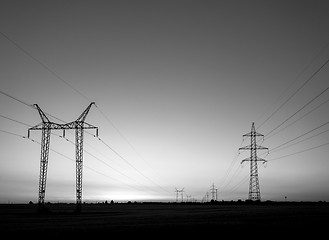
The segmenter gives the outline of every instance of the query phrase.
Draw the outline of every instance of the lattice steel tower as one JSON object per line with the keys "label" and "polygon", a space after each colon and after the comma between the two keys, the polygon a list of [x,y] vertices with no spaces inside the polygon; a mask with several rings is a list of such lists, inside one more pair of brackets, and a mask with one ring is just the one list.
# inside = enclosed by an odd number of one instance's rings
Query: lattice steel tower
{"label": "lattice steel tower", "polygon": [[214,184],[215,183],[213,183],[210,189],[210,191],[212,195],[212,200],[217,201],[217,187],[216,189]]}
{"label": "lattice steel tower", "polygon": [[251,144],[244,147],[239,148],[239,150],[250,150],[250,158],[243,159],[241,163],[245,161],[250,161],[250,174],[249,191],[249,195],[248,199],[254,201],[259,201],[261,200],[259,183],[258,174],[258,168],[257,163],[258,161],[265,162],[267,161],[263,159],[258,157],[257,156],[257,150],[268,150],[268,148],[261,146],[257,145],[256,140],[257,137],[263,137],[265,136],[261,134],[256,132],[255,130],[254,121],[252,124],[251,130],[252,131],[242,136],[245,137],[250,137],[251,141]]}
{"label": "lattice steel tower", "polygon": [[83,159],[83,137],[84,129],[96,129],[96,136],[98,136],[98,128],[90,124],[85,122],[86,117],[90,109],[94,102],[92,102],[84,111],[78,118],[77,120],[72,122],[61,124],[55,123],[50,121],[46,115],[40,108],[36,103],[34,106],[37,109],[42,120],[42,123],[28,129],[28,138],[30,135],[30,130],[42,130],[41,152],[40,167],[39,185],[38,206],[39,210],[44,208],[44,204],[46,185],[47,172],[48,164],[49,152],[50,138],[51,130],[63,130],[63,138],[65,135],[65,130],[70,129],[75,129],[76,164],[76,196],[77,212],[81,212],[82,194],[82,181]]}
{"label": "lattice steel tower", "polygon": [[184,188],[183,188],[180,190],[179,191],[176,187],[175,189],[176,195],[176,202],[178,202],[178,193],[181,193],[181,202],[183,202],[183,196]]}

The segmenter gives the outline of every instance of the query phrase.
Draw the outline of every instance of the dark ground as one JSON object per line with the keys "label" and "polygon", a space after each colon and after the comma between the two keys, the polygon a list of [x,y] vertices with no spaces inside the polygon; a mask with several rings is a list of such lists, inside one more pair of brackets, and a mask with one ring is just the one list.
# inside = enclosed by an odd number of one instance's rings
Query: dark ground
{"label": "dark ground", "polygon": [[269,237],[277,237],[284,238],[289,235],[306,237],[311,235],[313,240],[317,236],[322,237],[327,236],[329,229],[329,203],[298,203],[276,202],[252,204],[242,203],[220,202],[216,204],[149,203],[116,204],[83,204],[81,214],[74,213],[76,208],[75,204],[47,204],[48,213],[37,213],[37,204],[0,204],[0,232],[9,236],[14,236],[18,234],[27,237],[40,238],[72,235],[85,237],[90,236],[110,239],[116,236],[132,235],[136,237],[156,238],[167,237],[175,238],[179,236],[186,237],[194,236],[207,237],[205,236],[219,237],[223,235],[232,237],[239,236],[248,238]]}

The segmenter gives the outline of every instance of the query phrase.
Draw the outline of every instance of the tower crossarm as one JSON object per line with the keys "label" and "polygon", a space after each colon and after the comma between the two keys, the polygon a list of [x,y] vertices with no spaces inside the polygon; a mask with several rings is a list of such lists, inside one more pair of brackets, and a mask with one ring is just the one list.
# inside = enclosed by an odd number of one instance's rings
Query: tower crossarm
{"label": "tower crossarm", "polygon": [[74,121],[67,123],[62,124],[51,122],[46,115],[40,108],[37,104],[32,105],[37,109],[41,118],[42,122],[28,129],[29,131],[32,130],[42,130],[47,129],[58,130],[75,129],[79,128],[80,129],[97,129],[97,127],[85,122],[86,117],[92,105],[96,103],[93,102],[89,104],[89,105],[84,111],[78,118],[76,121]]}
{"label": "tower crossarm", "polygon": [[73,122],[72,122],[64,124],[59,124],[62,126],[57,126],[59,127],[55,129],[64,129],[62,130],[71,129],[96,129],[98,128],[90,124],[85,122],[75,121]]}
{"label": "tower crossarm", "polygon": [[60,124],[52,122],[44,122],[42,123],[41,123],[35,126],[28,129],[29,130],[36,130],[51,129],[62,129],[62,124]]}
{"label": "tower crossarm", "polygon": [[[257,161],[266,162],[268,161],[262,158],[258,157],[256,157],[258,158],[254,160]],[[241,163],[245,162],[246,161],[255,161],[250,159],[252,158],[246,158],[242,160]]]}
{"label": "tower crossarm", "polygon": [[48,122],[43,122],[36,125],[28,129],[28,138],[30,138],[30,131],[33,130],[42,130],[42,131],[46,130],[61,129],[61,125],[63,124],[58,124],[53,122],[47,121]]}
{"label": "tower crossarm", "polygon": [[265,150],[269,150],[267,149],[269,148],[258,145],[252,146],[253,145],[248,145],[244,147],[240,147],[239,150],[247,150],[254,149]]}
{"label": "tower crossarm", "polygon": [[251,132],[248,133],[243,135],[243,137],[258,137],[256,136],[264,137],[264,135],[257,132],[256,133],[255,127],[253,122],[252,125]]}
{"label": "tower crossarm", "polygon": [[63,124],[60,124],[52,122],[44,122],[34,126],[28,129],[28,136],[30,136],[30,131],[33,130],[43,130],[47,129],[56,130],[65,130],[63,131],[70,129],[96,129],[96,136],[98,136],[98,127],[97,127],[85,122],[77,122],[76,121],[72,122]]}
{"label": "tower crossarm", "polygon": [[251,137],[253,134],[253,136],[257,136],[264,137],[264,135],[256,132],[250,132],[248,133],[243,135],[243,137]]}

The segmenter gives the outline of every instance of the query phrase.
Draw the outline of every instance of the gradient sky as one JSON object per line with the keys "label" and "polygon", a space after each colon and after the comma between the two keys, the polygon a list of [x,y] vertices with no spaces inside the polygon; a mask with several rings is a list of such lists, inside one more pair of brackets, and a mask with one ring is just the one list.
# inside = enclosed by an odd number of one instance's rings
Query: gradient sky
{"label": "gradient sky", "polygon": [[[27,129],[41,122],[37,111],[8,96],[9,95],[28,104],[38,104],[46,113],[68,122],[75,120],[93,100],[97,106],[92,107],[85,121],[98,127],[101,141],[93,136],[94,131],[89,130],[84,139],[83,201],[122,201],[157,200],[176,201],[175,189],[184,188],[184,199],[204,200],[213,183],[218,190],[218,200],[248,199],[249,163],[240,164],[243,159],[249,157],[249,151],[238,151],[239,147],[250,144],[250,139],[243,139],[242,135],[249,132],[254,121],[258,132],[265,135],[264,141],[257,143],[269,148],[269,153],[260,150],[259,156],[269,161],[264,165],[259,162],[259,179],[262,200],[277,200],[310,201],[329,200],[329,123],[329,91],[323,91],[328,87],[329,66],[325,65],[315,76],[310,78],[329,58],[329,5],[327,1],[153,1],[32,1],[0,0],[0,7],[0,102],[0,164],[0,203],[37,201],[40,157],[40,144],[19,136],[27,136]],[[60,202],[75,202],[75,160],[74,131],[66,133],[67,140],[60,137],[62,131],[53,131],[51,138],[46,195],[45,201]],[[41,131],[32,131],[30,138],[41,143]],[[308,106],[302,107],[317,96]]]}

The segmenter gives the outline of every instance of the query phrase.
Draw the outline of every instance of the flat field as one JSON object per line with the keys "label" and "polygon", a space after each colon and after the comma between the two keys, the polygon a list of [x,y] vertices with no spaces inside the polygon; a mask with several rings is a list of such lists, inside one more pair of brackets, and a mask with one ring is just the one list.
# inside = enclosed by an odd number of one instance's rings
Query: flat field
{"label": "flat field", "polygon": [[219,236],[223,234],[229,234],[233,236],[244,236],[249,238],[256,234],[265,233],[267,237],[279,236],[284,238],[288,234],[300,235],[304,237],[308,234],[314,236],[327,236],[329,229],[329,203],[262,203],[254,204],[238,203],[196,204],[152,203],[117,203],[113,204],[83,204],[81,214],[74,213],[75,204],[47,204],[50,213],[37,213],[35,204],[0,204],[0,232],[9,236],[20,235],[33,237],[50,236],[97,236],[109,238],[116,236],[130,235],[157,238],[161,237],[194,236]]}

